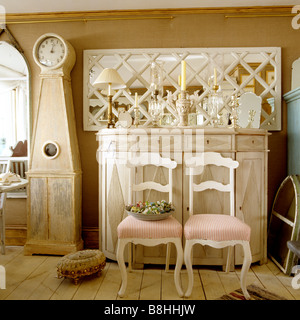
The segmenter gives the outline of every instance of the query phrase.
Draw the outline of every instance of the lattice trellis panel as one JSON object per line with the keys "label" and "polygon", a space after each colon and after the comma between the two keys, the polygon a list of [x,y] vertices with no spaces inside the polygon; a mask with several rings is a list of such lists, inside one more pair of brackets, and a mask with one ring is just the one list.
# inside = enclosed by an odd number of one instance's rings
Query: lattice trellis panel
{"label": "lattice trellis panel", "polygon": [[[97,131],[106,126],[107,121],[106,114],[108,104],[107,97],[104,92],[100,92],[92,85],[96,78],[104,68],[116,68],[128,87],[114,92],[113,101],[126,106],[128,111],[133,115],[134,97],[134,92],[138,92],[138,102],[140,111],[141,125],[146,126],[151,125],[151,117],[147,110],[151,95],[150,86],[150,66],[152,62],[159,61],[163,64],[164,108],[164,114],[170,115],[176,125],[177,117],[176,111],[167,103],[167,94],[177,96],[180,92],[178,81],[182,60],[186,60],[186,75],[187,89],[190,95],[194,97],[197,103],[191,111],[201,116],[202,120],[200,127],[210,126],[212,120],[202,104],[205,99],[209,94],[212,84],[212,76],[216,67],[218,83],[221,87],[224,101],[224,106],[220,113],[225,119],[231,111],[229,104],[230,96],[234,93],[240,94],[251,91],[263,98],[261,127],[270,130],[281,130],[281,49],[277,47],[263,48],[203,48],[139,49],[89,50],[84,50],[84,85],[83,92],[84,96],[83,107],[84,130],[91,131]],[[113,106],[113,113],[118,121],[118,111]]]}

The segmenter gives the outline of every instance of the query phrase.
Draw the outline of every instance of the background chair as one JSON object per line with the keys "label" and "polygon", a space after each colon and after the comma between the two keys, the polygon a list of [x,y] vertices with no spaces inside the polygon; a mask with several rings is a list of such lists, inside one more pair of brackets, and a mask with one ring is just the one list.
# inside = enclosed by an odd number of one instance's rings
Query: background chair
{"label": "background chair", "polygon": [[[26,173],[28,170],[28,159],[27,159],[23,157],[15,157],[10,159],[10,171],[20,176],[20,178],[25,179],[26,179]],[[27,197],[27,186],[25,186],[25,187],[14,190],[13,191],[8,193],[8,197],[14,197],[23,198]]]}
{"label": "background chair", "polygon": [[295,260],[297,261],[295,265],[294,265],[292,269],[292,273],[295,274],[300,270],[300,264],[298,263],[297,263],[300,258],[300,240],[296,241],[289,240],[291,241],[287,241],[287,246],[295,255]]}
{"label": "background chair", "polygon": [[[0,193],[0,233],[1,239],[0,237],[1,252],[4,256],[5,252],[5,207],[6,197],[6,193]],[[10,160],[0,160],[0,173],[4,173],[9,172],[10,166]]]}
{"label": "background chair", "polygon": [[[121,274],[122,280],[122,284],[118,294],[122,297],[124,295],[127,285],[127,276],[126,267],[124,261],[124,249],[127,244],[140,244],[146,246],[155,246],[161,244],[168,244],[166,262],[167,267],[169,263],[170,249],[171,242],[175,245],[177,252],[176,264],[174,274],[175,285],[180,298],[184,295],[180,283],[180,272],[183,261],[182,236],[182,226],[172,215],[165,219],[157,221],[149,221],[139,220],[131,216],[127,216],[118,226],[117,230],[118,234],[117,259]],[[177,166],[176,162],[166,158],[161,158],[159,154],[154,153],[152,154],[145,153],[141,156],[128,161],[127,165],[130,169],[129,190],[129,203],[132,203],[133,195],[134,192],[148,190],[155,190],[161,192],[166,192],[170,195],[168,201],[172,203],[173,184],[172,171]],[[150,181],[143,182],[136,184],[135,179],[136,169],[139,167],[149,166],[147,165],[161,166],[169,169],[169,182],[166,186],[156,182]],[[144,199],[152,201],[164,199]],[[129,256],[129,261],[132,259]],[[143,199],[137,199],[142,201]]]}
{"label": "background chair", "polygon": [[[203,154],[203,159],[195,157],[190,159],[185,165],[189,168],[189,212],[190,216],[184,227],[184,234],[186,241],[184,251],[184,258],[188,274],[188,287],[185,296],[190,296],[193,287],[192,254],[192,248],[194,244],[207,245],[216,248],[220,248],[231,247],[237,244],[242,245],[244,252],[244,257],[241,275],[241,288],[246,299],[250,298],[246,288],[246,275],[249,269],[251,263],[250,238],[250,227],[239,219],[235,217],[235,202],[234,197],[235,193],[234,182],[234,169],[238,167],[239,163],[229,158],[224,158],[218,153],[208,152]],[[205,214],[194,214],[195,210],[193,204],[194,196],[194,192],[201,192],[208,189],[214,189],[223,192],[229,192],[230,196],[230,215],[224,214],[217,214],[212,212]],[[205,181],[198,184],[194,184],[194,170],[196,167],[210,165],[223,166],[229,168],[230,173],[229,178],[229,183],[225,185],[216,181]],[[226,269],[228,273],[230,264],[231,250],[228,250]]]}
{"label": "background chair", "polygon": [[295,289],[300,289],[300,271],[299,273],[300,267],[299,261],[300,257],[300,240],[296,241],[295,241],[289,240],[291,241],[287,241],[287,245],[290,250],[295,254],[295,260],[297,261],[295,265],[293,266],[292,271],[291,273],[295,275],[292,280],[292,287]]}

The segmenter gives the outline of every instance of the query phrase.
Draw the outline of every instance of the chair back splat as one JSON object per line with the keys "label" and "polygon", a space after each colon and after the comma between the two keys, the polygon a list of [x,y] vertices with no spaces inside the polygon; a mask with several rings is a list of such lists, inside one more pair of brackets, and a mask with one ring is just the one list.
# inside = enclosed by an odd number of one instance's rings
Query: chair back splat
{"label": "chair back splat", "polygon": [[[162,158],[159,154],[155,153],[145,153],[138,157],[128,160],[127,167],[131,169],[129,176],[129,203],[132,203],[133,199],[133,193],[135,192],[147,190],[156,190],[156,191],[168,193],[169,197],[169,202],[172,202],[173,198],[173,174],[172,170],[177,167],[177,163],[168,158]],[[164,167],[168,169],[169,182],[165,185],[152,181],[143,182],[136,184],[136,178],[137,168],[146,166],[153,165],[157,167]]]}
{"label": "chair back splat", "polygon": [[[226,158],[222,157],[219,153],[213,152],[207,152],[203,153],[203,157],[193,157],[186,161],[186,165],[189,169],[189,214],[192,215],[194,214],[194,206],[193,202],[194,196],[193,192],[201,192],[206,190],[211,189],[217,190],[223,192],[230,192],[230,215],[235,217],[235,203],[234,174],[234,170],[239,166],[238,162],[230,158]],[[225,185],[219,182],[213,180],[205,181],[195,185],[194,181],[195,169],[200,166],[201,168],[208,165],[212,165],[221,166],[225,167],[229,169],[229,183]]]}

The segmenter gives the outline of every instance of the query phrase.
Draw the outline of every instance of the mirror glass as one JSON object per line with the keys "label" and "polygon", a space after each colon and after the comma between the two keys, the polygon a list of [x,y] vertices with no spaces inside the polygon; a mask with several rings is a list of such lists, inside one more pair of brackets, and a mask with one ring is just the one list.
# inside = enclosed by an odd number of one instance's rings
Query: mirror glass
{"label": "mirror glass", "polygon": [[106,126],[108,100],[105,92],[100,91],[93,87],[94,81],[104,68],[115,68],[128,87],[113,92],[113,112],[116,122],[120,112],[126,110],[134,117],[135,92],[138,92],[138,103],[140,114],[140,125],[151,126],[152,120],[149,108],[151,97],[151,63],[156,62],[162,66],[162,84],[163,88],[162,101],[163,118],[161,123],[167,125],[176,124],[176,113],[168,101],[170,97],[175,101],[180,93],[180,86],[178,77],[181,73],[181,61],[186,60],[186,82],[187,92],[195,102],[190,112],[194,116],[192,124],[203,127],[212,125],[213,120],[207,109],[207,99],[212,91],[213,85],[217,82],[223,103],[218,112],[218,117],[222,118],[221,126],[229,125],[226,121],[231,113],[230,99],[233,94],[241,95],[247,92],[251,92],[262,98],[262,106],[260,127],[269,130],[281,130],[281,52],[280,48],[274,47],[270,48],[210,48],[172,49],[129,49],[107,50],[84,50],[84,129],[94,131]]}

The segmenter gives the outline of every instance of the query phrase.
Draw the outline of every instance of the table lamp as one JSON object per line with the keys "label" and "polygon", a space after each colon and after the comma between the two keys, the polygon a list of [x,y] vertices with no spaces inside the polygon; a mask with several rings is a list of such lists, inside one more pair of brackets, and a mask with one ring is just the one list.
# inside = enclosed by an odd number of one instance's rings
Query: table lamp
{"label": "table lamp", "polygon": [[119,89],[126,88],[126,85],[116,70],[112,68],[105,68],[96,79],[94,83],[93,84],[94,87],[101,89],[108,89],[108,113],[107,117],[108,119],[107,128],[114,128],[114,124],[112,120],[112,89]]}

